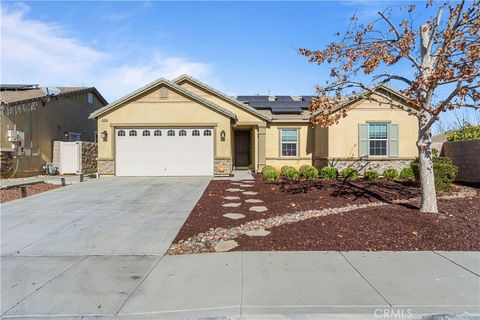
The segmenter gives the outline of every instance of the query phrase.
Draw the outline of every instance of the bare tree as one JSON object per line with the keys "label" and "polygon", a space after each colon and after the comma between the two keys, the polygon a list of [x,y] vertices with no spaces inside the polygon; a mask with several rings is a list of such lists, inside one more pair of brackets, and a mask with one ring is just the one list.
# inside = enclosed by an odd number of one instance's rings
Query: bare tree
{"label": "bare tree", "polygon": [[[467,106],[478,108],[479,92],[480,24],[480,1],[465,2],[465,1],[435,4],[430,1],[426,6],[428,11],[433,11],[431,18],[419,24],[414,17],[415,4],[396,8],[390,7],[382,12],[378,12],[379,18],[368,25],[360,24],[357,17],[352,17],[350,25],[345,33],[337,33],[338,41],[334,41],[322,50],[299,49],[299,54],[306,56],[310,62],[331,65],[330,80],[317,87],[317,98],[310,102],[311,122],[325,126],[333,125],[348,114],[350,104],[339,104],[348,95],[363,95],[367,99],[375,99],[371,83],[379,84],[389,82],[401,83],[408,111],[418,118],[419,133],[417,143],[420,167],[420,178],[422,195],[421,212],[438,212],[433,170],[431,147],[431,127],[439,118],[440,113],[444,111]],[[393,12],[398,13],[405,18],[400,21],[393,16]],[[392,99],[389,104],[396,107],[402,107]]]}

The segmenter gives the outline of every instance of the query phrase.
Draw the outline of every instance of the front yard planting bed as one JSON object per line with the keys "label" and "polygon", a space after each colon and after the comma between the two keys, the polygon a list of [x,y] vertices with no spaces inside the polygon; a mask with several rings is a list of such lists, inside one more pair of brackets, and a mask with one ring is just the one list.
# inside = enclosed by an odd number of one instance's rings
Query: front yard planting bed
{"label": "front yard planting bed", "polygon": [[[27,197],[36,194],[55,189],[61,187],[60,185],[56,185],[44,183],[29,185],[25,186],[26,192]],[[3,203],[22,198],[21,187],[15,187],[10,189],[4,189],[0,190],[0,202]]]}
{"label": "front yard planting bed", "polygon": [[[283,181],[269,182],[256,178],[251,187],[241,187],[242,181],[215,180],[211,182],[177,235],[169,251],[170,254],[214,251],[215,242],[231,239],[235,239],[239,246],[233,249],[238,251],[303,250],[480,250],[480,201],[478,191],[470,189],[465,193],[463,188],[455,186],[452,194],[464,194],[461,198],[445,199],[439,200],[440,214],[423,214],[418,211],[419,188],[412,183],[382,180],[369,181],[317,180]],[[252,236],[242,233],[235,235],[237,228],[258,223],[260,224],[291,214],[317,212],[324,209],[324,215],[290,223],[281,223],[267,229],[267,236]],[[264,206],[269,210],[262,212],[256,212],[249,210],[254,206]],[[228,213],[243,215],[241,219],[230,219],[223,216]],[[247,203],[246,199],[256,199],[264,202],[258,203]],[[195,250],[186,249],[188,243],[194,243]],[[229,236],[217,236],[216,232],[225,234],[226,229]],[[255,195],[244,195],[245,191],[255,192]],[[224,207],[228,203],[235,203],[240,205]],[[441,199],[450,195],[440,193]],[[223,199],[232,196],[240,199]],[[208,238],[213,241],[204,241]]]}

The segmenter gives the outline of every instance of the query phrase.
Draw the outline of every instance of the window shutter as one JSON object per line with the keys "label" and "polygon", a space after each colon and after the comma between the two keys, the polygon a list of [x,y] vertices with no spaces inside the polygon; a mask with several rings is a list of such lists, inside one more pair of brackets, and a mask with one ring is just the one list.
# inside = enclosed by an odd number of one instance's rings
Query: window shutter
{"label": "window shutter", "polygon": [[358,144],[359,148],[359,157],[360,157],[368,156],[368,124],[359,124],[359,140]]}
{"label": "window shutter", "polygon": [[398,124],[390,124],[389,127],[388,143],[389,143],[388,149],[389,151],[388,153],[389,157],[398,157],[399,155],[398,151],[399,145],[399,128]]}

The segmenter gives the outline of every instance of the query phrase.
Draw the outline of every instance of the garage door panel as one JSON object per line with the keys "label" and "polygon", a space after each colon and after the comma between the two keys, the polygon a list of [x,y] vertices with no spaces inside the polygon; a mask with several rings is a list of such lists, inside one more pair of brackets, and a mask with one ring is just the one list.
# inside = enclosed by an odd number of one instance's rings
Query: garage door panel
{"label": "garage door panel", "polygon": [[[137,129],[137,136],[128,136],[130,129],[123,129],[126,136],[118,136],[118,129],[116,136],[116,175],[121,176],[158,176],[213,175],[213,136],[203,136],[203,128],[200,131],[202,135],[198,136],[192,136],[193,129],[182,129],[187,131],[187,136],[179,136],[179,129],[162,129],[162,136],[153,136],[154,129],[149,129],[152,135],[148,136],[142,136],[143,129]],[[175,136],[167,136],[167,130],[175,130]]]}

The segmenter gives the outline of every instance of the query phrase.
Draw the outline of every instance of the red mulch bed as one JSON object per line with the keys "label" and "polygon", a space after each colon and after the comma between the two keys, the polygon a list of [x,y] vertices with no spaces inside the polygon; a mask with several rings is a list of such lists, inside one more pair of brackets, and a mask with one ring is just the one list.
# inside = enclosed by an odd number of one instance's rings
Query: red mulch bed
{"label": "red mulch bed", "polygon": [[[235,250],[245,251],[298,250],[480,250],[480,200],[478,196],[473,199],[460,199],[439,201],[441,215],[421,214],[414,205],[393,205],[386,207],[363,209],[341,214],[312,219],[271,229],[271,234],[265,237],[251,237],[244,235],[235,240],[240,244]],[[291,181],[269,182],[257,178],[253,187],[243,188],[226,181],[215,180],[211,182],[177,235],[174,243],[217,227],[234,227],[249,221],[306,210],[338,207],[380,201],[389,201],[397,199],[409,199],[420,195],[419,188],[413,184],[383,180],[371,181],[360,180],[356,181],[328,181],[324,180],[310,181]],[[226,192],[227,188],[241,188],[247,191],[254,191],[259,193],[253,196],[246,196],[239,192]],[[246,218],[234,220],[223,217],[228,212],[245,214]],[[265,205],[269,210],[263,213],[249,211],[250,206]],[[224,208],[222,203],[241,202],[242,206],[235,208]],[[244,202],[247,198],[262,199],[263,203],[253,204]],[[239,196],[240,200],[224,200],[223,196]]]}
{"label": "red mulch bed", "polygon": [[[3,203],[22,198],[21,191],[20,187],[14,187],[16,188],[6,189],[0,190],[0,202]],[[61,187],[60,185],[55,185],[43,183],[38,183],[40,184],[28,185],[26,186],[27,196],[29,196],[47,191]]]}

